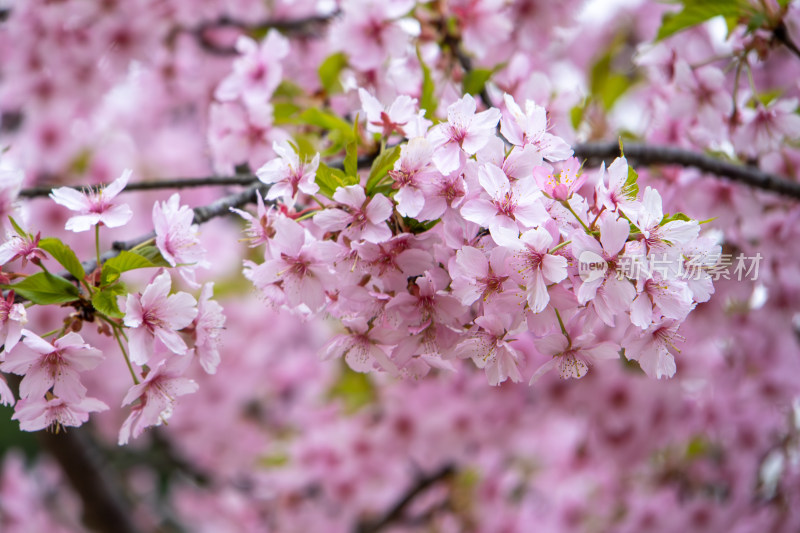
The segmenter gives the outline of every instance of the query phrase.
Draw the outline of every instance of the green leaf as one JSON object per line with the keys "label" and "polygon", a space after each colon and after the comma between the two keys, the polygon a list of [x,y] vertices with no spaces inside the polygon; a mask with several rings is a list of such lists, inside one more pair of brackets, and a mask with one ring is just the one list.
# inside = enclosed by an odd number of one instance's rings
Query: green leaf
{"label": "green leaf", "polygon": [[357,130],[358,126],[358,116],[356,116],[353,127],[353,140],[347,143],[346,148],[346,155],[344,159],[343,165],[345,173],[349,176],[358,176],[358,146],[357,142],[358,136]]}
{"label": "green leaf", "polygon": [[433,121],[438,104],[434,96],[435,88],[430,69],[422,59],[420,51],[418,47],[417,51],[417,55],[423,74],[423,80],[420,101],[420,108],[425,110],[425,117]]}
{"label": "green leaf", "polygon": [[480,94],[484,89],[486,84],[493,73],[493,70],[476,68],[467,72],[462,81],[463,92],[475,95]]}
{"label": "green leaf", "polygon": [[347,176],[342,170],[333,168],[321,162],[318,168],[315,182],[320,188],[320,192],[328,198],[332,198],[337,188],[357,184],[358,182],[358,176]]}
{"label": "green leaf", "polygon": [[583,121],[584,116],[586,108],[586,103],[581,104],[573,107],[570,111],[570,118],[573,129],[577,130],[580,125]]}
{"label": "green leaf", "polygon": [[157,267],[171,267],[171,264],[163,258],[159,249],[154,245],[147,245],[135,249],[135,253],[147,259]]}
{"label": "green leaf", "polygon": [[670,222],[678,220],[688,222],[692,220],[689,216],[681,212],[670,215],[666,213],[659,225],[662,226]]}
{"label": "green leaf", "polygon": [[157,265],[145,257],[135,252],[129,251],[122,251],[120,254],[110,259],[103,264],[101,274],[101,285],[106,285],[117,281],[122,273],[127,271],[144,268],[156,267]]}
{"label": "green leaf", "polygon": [[328,395],[332,399],[339,399],[343,402],[345,411],[349,413],[353,413],[372,402],[373,402],[376,396],[375,390],[368,374],[355,372],[343,363],[341,373],[336,381],[329,390]]}
{"label": "green leaf", "polygon": [[745,0],[684,0],[678,3],[683,7],[681,11],[664,14],[656,39],[658,41],[684,30],[707,21],[718,16],[724,17],[726,21],[737,20],[754,12],[752,6]]}
{"label": "green leaf", "polygon": [[319,79],[323,87],[328,94],[334,94],[342,91],[342,86],[339,80],[340,75],[343,69],[347,66],[348,62],[347,56],[342,52],[338,52],[329,56],[323,61],[318,70]]}
{"label": "green leaf", "polygon": [[86,274],[84,269],[81,263],[72,249],[57,238],[46,238],[40,240],[38,246],[46,251],[68,271],[74,277],[78,280],[83,280]]}
{"label": "green leaf", "polygon": [[420,222],[415,219],[407,217],[403,217],[403,221],[409,232],[416,235],[417,234],[423,233],[431,229],[439,223],[442,219],[431,220],[433,221]]}
{"label": "green leaf", "polygon": [[124,316],[117,303],[117,297],[127,293],[125,287],[120,283],[116,283],[105,287],[100,290],[95,292],[92,297],[92,305],[97,311],[111,318],[123,318]]}
{"label": "green leaf", "polygon": [[12,226],[17,233],[21,238],[25,239],[29,237],[29,234],[22,229],[18,224],[13,217],[9,215],[8,217]]}
{"label": "green leaf", "polygon": [[43,305],[67,303],[79,299],[80,293],[78,288],[63,277],[45,272],[40,272],[27,277],[17,284],[11,285],[3,285],[3,288],[13,290],[19,295],[36,304]]}
{"label": "green leaf", "polygon": [[[622,190],[625,195],[631,200],[635,200],[638,196],[639,191],[638,182],[638,174],[632,166],[628,165],[628,176]],[[620,143],[621,151],[623,146]]]}
{"label": "green leaf", "polygon": [[273,105],[273,120],[275,125],[283,125],[296,123],[298,113],[301,108],[296,104],[289,102],[275,102]]}
{"label": "green leaf", "polygon": [[618,98],[623,94],[632,86],[634,81],[631,77],[616,71],[612,68],[612,59],[618,54],[625,42],[619,39],[615,39],[606,51],[593,65],[590,72],[589,83],[589,89],[591,94],[595,100],[600,102],[605,110],[610,110]]}
{"label": "green leaf", "polygon": [[317,126],[328,132],[336,132],[349,142],[354,139],[352,127],[347,121],[332,113],[315,108],[311,108],[304,111],[298,118],[298,122]]}
{"label": "green leaf", "polygon": [[381,180],[393,167],[396,161],[400,158],[401,146],[398,145],[388,149],[383,150],[376,158],[372,164],[366,187],[366,193],[371,196],[374,188]]}

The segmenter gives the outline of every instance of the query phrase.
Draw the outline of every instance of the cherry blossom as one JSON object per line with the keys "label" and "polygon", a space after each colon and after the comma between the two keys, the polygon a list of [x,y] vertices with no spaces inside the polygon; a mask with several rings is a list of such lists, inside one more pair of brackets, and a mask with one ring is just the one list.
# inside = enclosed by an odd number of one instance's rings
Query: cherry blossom
{"label": "cherry blossom", "polygon": [[36,236],[28,235],[23,237],[15,233],[9,233],[7,241],[0,245],[0,265],[4,265],[9,262],[18,258],[20,259],[23,267],[30,261],[35,263],[46,258],[45,251],[38,246],[42,235],[38,232]]}
{"label": "cherry blossom", "polygon": [[250,38],[245,36],[239,36],[236,42],[236,50],[241,56],[233,64],[233,72],[221,82],[215,93],[216,98],[223,101],[235,100],[241,98],[249,105],[260,105],[266,102],[278,86],[282,78],[282,70],[281,62],[289,53],[290,45],[288,40],[275,30],[271,30],[260,45]]}
{"label": "cherry blossom", "polygon": [[447,111],[448,121],[434,127],[428,134],[428,139],[434,147],[433,162],[441,173],[448,174],[461,167],[462,153],[472,155],[485,146],[494,132],[501,115],[500,111],[494,108],[476,113],[476,103],[473,97],[468,94],[449,106]]}
{"label": "cherry blossom", "polygon": [[36,431],[53,427],[79,427],[88,420],[90,413],[108,410],[108,405],[97,399],[88,397],[84,397],[74,401],[70,401],[63,398],[53,398],[49,399],[41,398],[23,399],[18,402],[12,419],[19,420],[21,429],[25,431]]}
{"label": "cherry blossom", "polygon": [[366,128],[368,132],[377,133],[388,138],[393,132],[410,139],[423,136],[432,123],[424,117],[424,111],[417,111],[417,100],[405,95],[398,96],[390,106],[385,109],[378,99],[362,88],[358,90],[359,96],[363,109],[366,113]]}
{"label": "cherry blossom", "polygon": [[210,374],[214,374],[220,362],[220,354],[219,349],[221,341],[220,337],[226,321],[222,306],[217,302],[212,300],[214,283],[207,283],[203,285],[197,307],[197,315],[193,322],[195,340],[194,345],[195,354],[204,370]]}
{"label": "cherry blossom", "polygon": [[524,324],[513,328],[511,315],[500,312],[496,314],[482,316],[475,319],[475,324],[479,329],[469,338],[461,342],[456,348],[456,352],[462,357],[470,357],[477,366],[485,370],[490,385],[496,386],[508,379],[514,382],[518,382],[522,379],[518,367],[522,355],[510,345],[514,335],[524,331]]}
{"label": "cherry blossom", "polygon": [[498,166],[486,164],[479,167],[479,182],[485,194],[477,198],[466,201],[460,210],[464,218],[488,228],[495,242],[500,245],[509,245],[517,240],[521,230],[538,226],[551,218],[540,201],[541,192],[531,178],[510,183],[505,173]]}
{"label": "cherry blossom", "polygon": [[512,96],[506,93],[502,96],[508,112],[500,121],[501,133],[512,144],[522,147],[531,144],[545,160],[552,161],[563,161],[572,155],[572,150],[564,140],[547,132],[547,116],[545,108],[530,100],[526,100],[524,113]]}
{"label": "cherry blossom", "polygon": [[391,237],[391,232],[385,221],[392,215],[392,202],[380,193],[375,195],[368,199],[363,188],[359,184],[337,188],[332,198],[343,207],[326,209],[314,215],[313,219],[316,224],[326,231],[342,231],[343,235],[354,241],[364,240],[375,243],[383,242]]}
{"label": "cherry blossom", "polygon": [[6,360],[0,366],[2,370],[24,376],[19,387],[20,397],[36,399],[44,397],[46,392],[52,388],[55,395],[69,402],[78,402],[85,396],[87,389],[81,384],[79,373],[96,367],[104,358],[101,351],[88,345],[78,333],[70,332],[57,339],[51,344],[28,330],[23,330],[23,343],[27,350],[19,347],[6,355]]}
{"label": "cherry blossom", "polygon": [[197,236],[197,229],[192,223],[194,216],[193,212],[187,205],[180,205],[180,195],[176,192],[166,202],[154,203],[152,215],[156,236],[155,243],[164,258],[172,267],[177,267],[182,276],[190,285],[195,286],[194,270],[199,267],[206,267],[205,255],[206,251],[202,246]]}
{"label": "cherry blossom", "polygon": [[550,299],[547,288],[546,283],[556,283],[564,279],[567,275],[567,262],[564,257],[548,253],[553,240],[549,232],[543,228],[536,228],[525,231],[515,243],[509,243],[514,252],[511,260],[518,278],[525,283],[528,305],[533,313],[538,313],[544,310]]}
{"label": "cherry blossom", "polygon": [[134,214],[128,205],[115,202],[115,197],[122,191],[129,181],[132,171],[127,169],[120,177],[107,186],[95,190],[89,190],[82,193],[70,187],[62,187],[55,189],[50,193],[50,197],[57,203],[79,213],[68,220],[64,229],[76,232],[86,231],[97,225],[104,225],[110,228],[120,227],[128,223]]}
{"label": "cherry blossom", "polygon": [[271,186],[266,195],[267,201],[282,197],[286,205],[293,206],[299,192],[312,195],[319,191],[319,187],[316,183],[315,179],[320,157],[318,152],[310,162],[303,162],[288,141],[283,143],[273,143],[273,150],[279,157],[270,161],[260,168],[256,173],[260,181]]}
{"label": "cherry blossom", "polygon": [[168,360],[162,360],[152,369],[141,383],[135,385],[129,389],[122,402],[123,406],[138,402],[131,408],[131,412],[121,427],[118,441],[119,445],[127,444],[130,439],[138,437],[147,427],[160,425],[170,417],[178,397],[198,391],[198,385],[195,381],[182,376],[186,366],[182,358],[172,358]]}
{"label": "cherry blossom", "polygon": [[415,137],[402,147],[400,156],[389,174],[394,181],[392,187],[398,191],[394,198],[397,203],[397,210],[402,216],[415,217],[420,214],[426,202],[425,186],[435,179],[438,173],[431,163],[433,149],[429,142],[423,137]]}
{"label": "cherry blossom", "polygon": [[130,329],[128,333],[131,361],[139,365],[145,365],[154,353],[154,340],[157,339],[173,353],[180,355],[185,354],[188,349],[186,344],[177,331],[189,326],[198,314],[197,301],[189,293],[181,292],[169,295],[172,283],[170,275],[167,271],[163,271],[153,279],[141,295],[128,294],[125,304],[124,324]]}

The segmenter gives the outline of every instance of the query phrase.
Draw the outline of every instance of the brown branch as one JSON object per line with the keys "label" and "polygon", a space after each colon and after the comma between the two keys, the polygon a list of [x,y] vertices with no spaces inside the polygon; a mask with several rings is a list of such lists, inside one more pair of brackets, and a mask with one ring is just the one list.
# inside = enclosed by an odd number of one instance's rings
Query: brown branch
{"label": "brown branch", "polygon": [[[40,445],[59,465],[67,480],[81,500],[83,509],[82,520],[87,527],[100,533],[137,533],[141,531],[132,518],[132,505],[127,500],[124,490],[109,474],[105,460],[88,426],[54,432],[38,431],[37,436]],[[5,374],[6,380],[17,398],[22,377],[14,374]]]}
{"label": "brown branch", "polygon": [[783,20],[781,20],[779,24],[773,29],[773,34],[774,38],[788,49],[796,56],[800,59],[800,48],[792,41],[787,28]]}
{"label": "brown branch", "polygon": [[210,53],[217,55],[238,55],[238,51],[233,47],[222,47],[209,38],[206,32],[222,28],[235,28],[247,33],[259,33],[274,29],[288,36],[304,38],[311,38],[320,36],[323,28],[332,20],[340,14],[340,10],[336,10],[328,15],[315,15],[294,19],[278,19],[262,21],[257,23],[250,23],[225,17],[203,23],[193,29],[185,30],[194,35],[203,49]]}
{"label": "brown branch", "polygon": [[[241,186],[250,185],[258,179],[252,174],[239,174],[231,176],[215,176],[195,178],[179,178],[163,180],[138,182],[128,184],[122,192],[144,191],[151,190],[194,188],[216,186]],[[48,196],[52,191],[54,187],[46,186],[37,186],[23,189],[19,192],[19,197],[30,198]],[[75,189],[85,189],[89,188],[96,189],[104,184],[92,184],[90,185],[66,185]]]}
{"label": "brown branch", "polygon": [[[774,192],[795,199],[800,199],[800,183],[781,176],[768,173],[754,167],[728,162],[715,157],[675,147],[665,146],[655,146],[638,143],[629,143],[624,146],[625,156],[631,163],[648,166],[676,166],[696,168],[706,173],[722,177],[731,181],[767,191]],[[609,162],[620,155],[620,145],[614,141],[605,143],[586,143],[573,146],[575,156],[582,159],[587,159],[589,164],[598,164],[602,161]]]}
{"label": "brown branch", "polygon": [[402,519],[406,510],[416,497],[433,485],[440,481],[450,477],[455,473],[455,468],[452,464],[448,464],[436,471],[426,476],[420,476],[410,488],[404,493],[400,497],[394,505],[383,515],[375,520],[368,520],[360,522],[356,527],[355,533],[376,533],[388,526]]}

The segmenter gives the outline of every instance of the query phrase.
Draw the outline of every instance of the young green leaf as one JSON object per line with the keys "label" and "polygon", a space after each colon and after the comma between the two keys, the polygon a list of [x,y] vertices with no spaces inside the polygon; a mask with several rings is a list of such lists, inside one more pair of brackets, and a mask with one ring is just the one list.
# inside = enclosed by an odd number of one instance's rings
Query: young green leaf
{"label": "young green leaf", "polygon": [[674,34],[707,21],[718,16],[722,16],[728,21],[738,20],[754,13],[753,8],[747,0],[684,0],[678,3],[682,6],[682,11],[667,13],[663,16],[661,25],[656,36],[656,42]]}
{"label": "young green leaf", "polygon": [[420,101],[420,108],[424,110],[427,119],[434,120],[435,114],[438,104],[434,96],[435,88],[430,69],[422,59],[420,50],[417,48],[417,55],[423,74],[423,80]]}
{"label": "young green leaf", "polygon": [[320,192],[328,198],[332,198],[337,188],[357,184],[358,180],[358,176],[347,176],[342,170],[330,167],[324,163],[320,163],[317,171],[316,182],[320,188]]}
{"label": "young green leaf", "polygon": [[13,217],[9,215],[8,217],[12,226],[18,235],[24,239],[29,237],[28,233],[23,230],[18,224]]}
{"label": "young green leaf", "polygon": [[74,277],[78,280],[83,280],[86,274],[84,268],[73,250],[63,242],[56,238],[46,238],[40,240],[38,246],[46,251],[57,261]]}
{"label": "young green leaf", "polygon": [[115,283],[95,292],[92,296],[92,304],[97,311],[111,318],[123,318],[124,316],[117,303],[117,297],[127,292],[124,286],[120,283]]}
{"label": "young green leaf", "polygon": [[121,273],[132,270],[144,268],[156,267],[157,265],[145,257],[135,252],[129,251],[122,251],[120,254],[110,259],[103,264],[101,275],[101,285],[106,285],[114,282],[119,279]]}
{"label": "young green leaf", "polygon": [[67,303],[79,299],[80,293],[78,288],[63,277],[45,272],[40,272],[27,277],[18,283],[11,285],[3,285],[3,288],[14,290],[19,295],[36,304],[43,305]]}
{"label": "young green leaf", "polygon": [[372,195],[374,188],[381,180],[393,167],[396,161],[400,158],[401,146],[396,146],[383,150],[376,158],[373,162],[367,182],[366,187],[366,191],[367,195]]}
{"label": "young green leaf", "polygon": [[467,72],[462,81],[463,92],[475,95],[480,94],[484,89],[486,84],[493,73],[493,70],[487,69],[477,69],[477,68]]}
{"label": "young green leaf", "polygon": [[322,86],[328,94],[334,94],[342,91],[342,86],[339,80],[342,70],[346,67],[348,62],[347,57],[343,52],[338,52],[329,56],[323,61],[318,70],[319,78]]}

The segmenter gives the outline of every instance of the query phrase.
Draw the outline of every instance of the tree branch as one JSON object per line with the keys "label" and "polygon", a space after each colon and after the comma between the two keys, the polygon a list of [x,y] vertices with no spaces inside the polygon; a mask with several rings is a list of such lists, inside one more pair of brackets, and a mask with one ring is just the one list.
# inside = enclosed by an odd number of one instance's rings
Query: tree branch
{"label": "tree branch", "polygon": [[408,506],[412,503],[417,496],[436,483],[449,477],[455,473],[455,468],[452,464],[448,464],[429,475],[419,477],[416,481],[397,501],[384,515],[375,520],[362,521],[356,526],[355,533],[377,533],[387,526],[401,519]]}
{"label": "tree branch", "polygon": [[781,20],[779,24],[773,29],[773,37],[787,48],[796,56],[800,59],[800,48],[792,41],[787,28],[783,20]]}
{"label": "tree branch", "polygon": [[273,29],[277,30],[286,35],[304,38],[318,37],[323,27],[340,14],[338,9],[327,15],[315,15],[294,19],[279,19],[262,21],[257,23],[249,23],[232,19],[228,17],[222,17],[216,20],[203,23],[193,29],[185,30],[194,35],[203,49],[215,55],[238,55],[238,51],[233,47],[221,47],[208,37],[207,32],[215,29],[226,28],[237,28],[246,33],[263,32]]}
{"label": "tree branch", "polygon": [[[800,182],[765,172],[757,168],[724,161],[715,157],[679,148],[667,146],[655,146],[637,143],[629,143],[624,146],[625,155],[631,162],[646,166],[671,165],[696,168],[706,173],[712,174],[755,188],[776,193],[796,199],[800,199]],[[576,157],[588,160],[589,164],[597,164],[601,161],[609,162],[614,158],[620,156],[620,147],[615,141],[605,143],[589,143],[579,144],[573,147]]]}
{"label": "tree branch", "polygon": [[[724,161],[715,157],[679,148],[667,146],[655,146],[639,143],[629,143],[624,146],[626,157],[633,163],[646,166],[673,165],[696,168],[706,173],[716,175],[747,186],[773,192],[796,199],[800,199],[800,183],[785,177],[765,172],[757,168]],[[258,181],[254,174],[238,174],[233,176],[212,176],[200,178],[180,179],[171,179],[129,184],[122,192],[214,186],[237,185],[252,185]],[[597,166],[604,160],[607,164],[620,155],[618,142],[603,142],[601,143],[584,143],[573,146],[575,156],[581,159],[587,159],[587,166]],[[53,189],[45,187],[34,187],[21,190],[19,196],[27,198],[46,196]],[[359,157],[359,168],[364,168],[371,163],[373,156]],[[252,198],[253,190],[242,193],[246,198],[240,205],[247,203]],[[196,208],[195,221],[204,213],[206,208]],[[103,185],[75,185],[77,189],[98,187]],[[342,168],[342,161],[338,160],[330,163],[332,167]],[[233,201],[242,201],[237,195],[229,197]],[[152,237],[151,234],[140,242]]]}
{"label": "tree branch", "polygon": [[[238,174],[231,176],[214,176],[195,178],[180,178],[152,181],[137,182],[128,184],[122,192],[145,191],[149,190],[178,189],[217,186],[242,186],[251,184],[258,179],[254,174]],[[30,198],[48,196],[52,191],[54,187],[44,186],[37,186],[23,189],[19,192],[19,197]],[[103,186],[103,184],[93,184],[91,185],[67,185],[67,187],[78,189],[96,189]]]}

